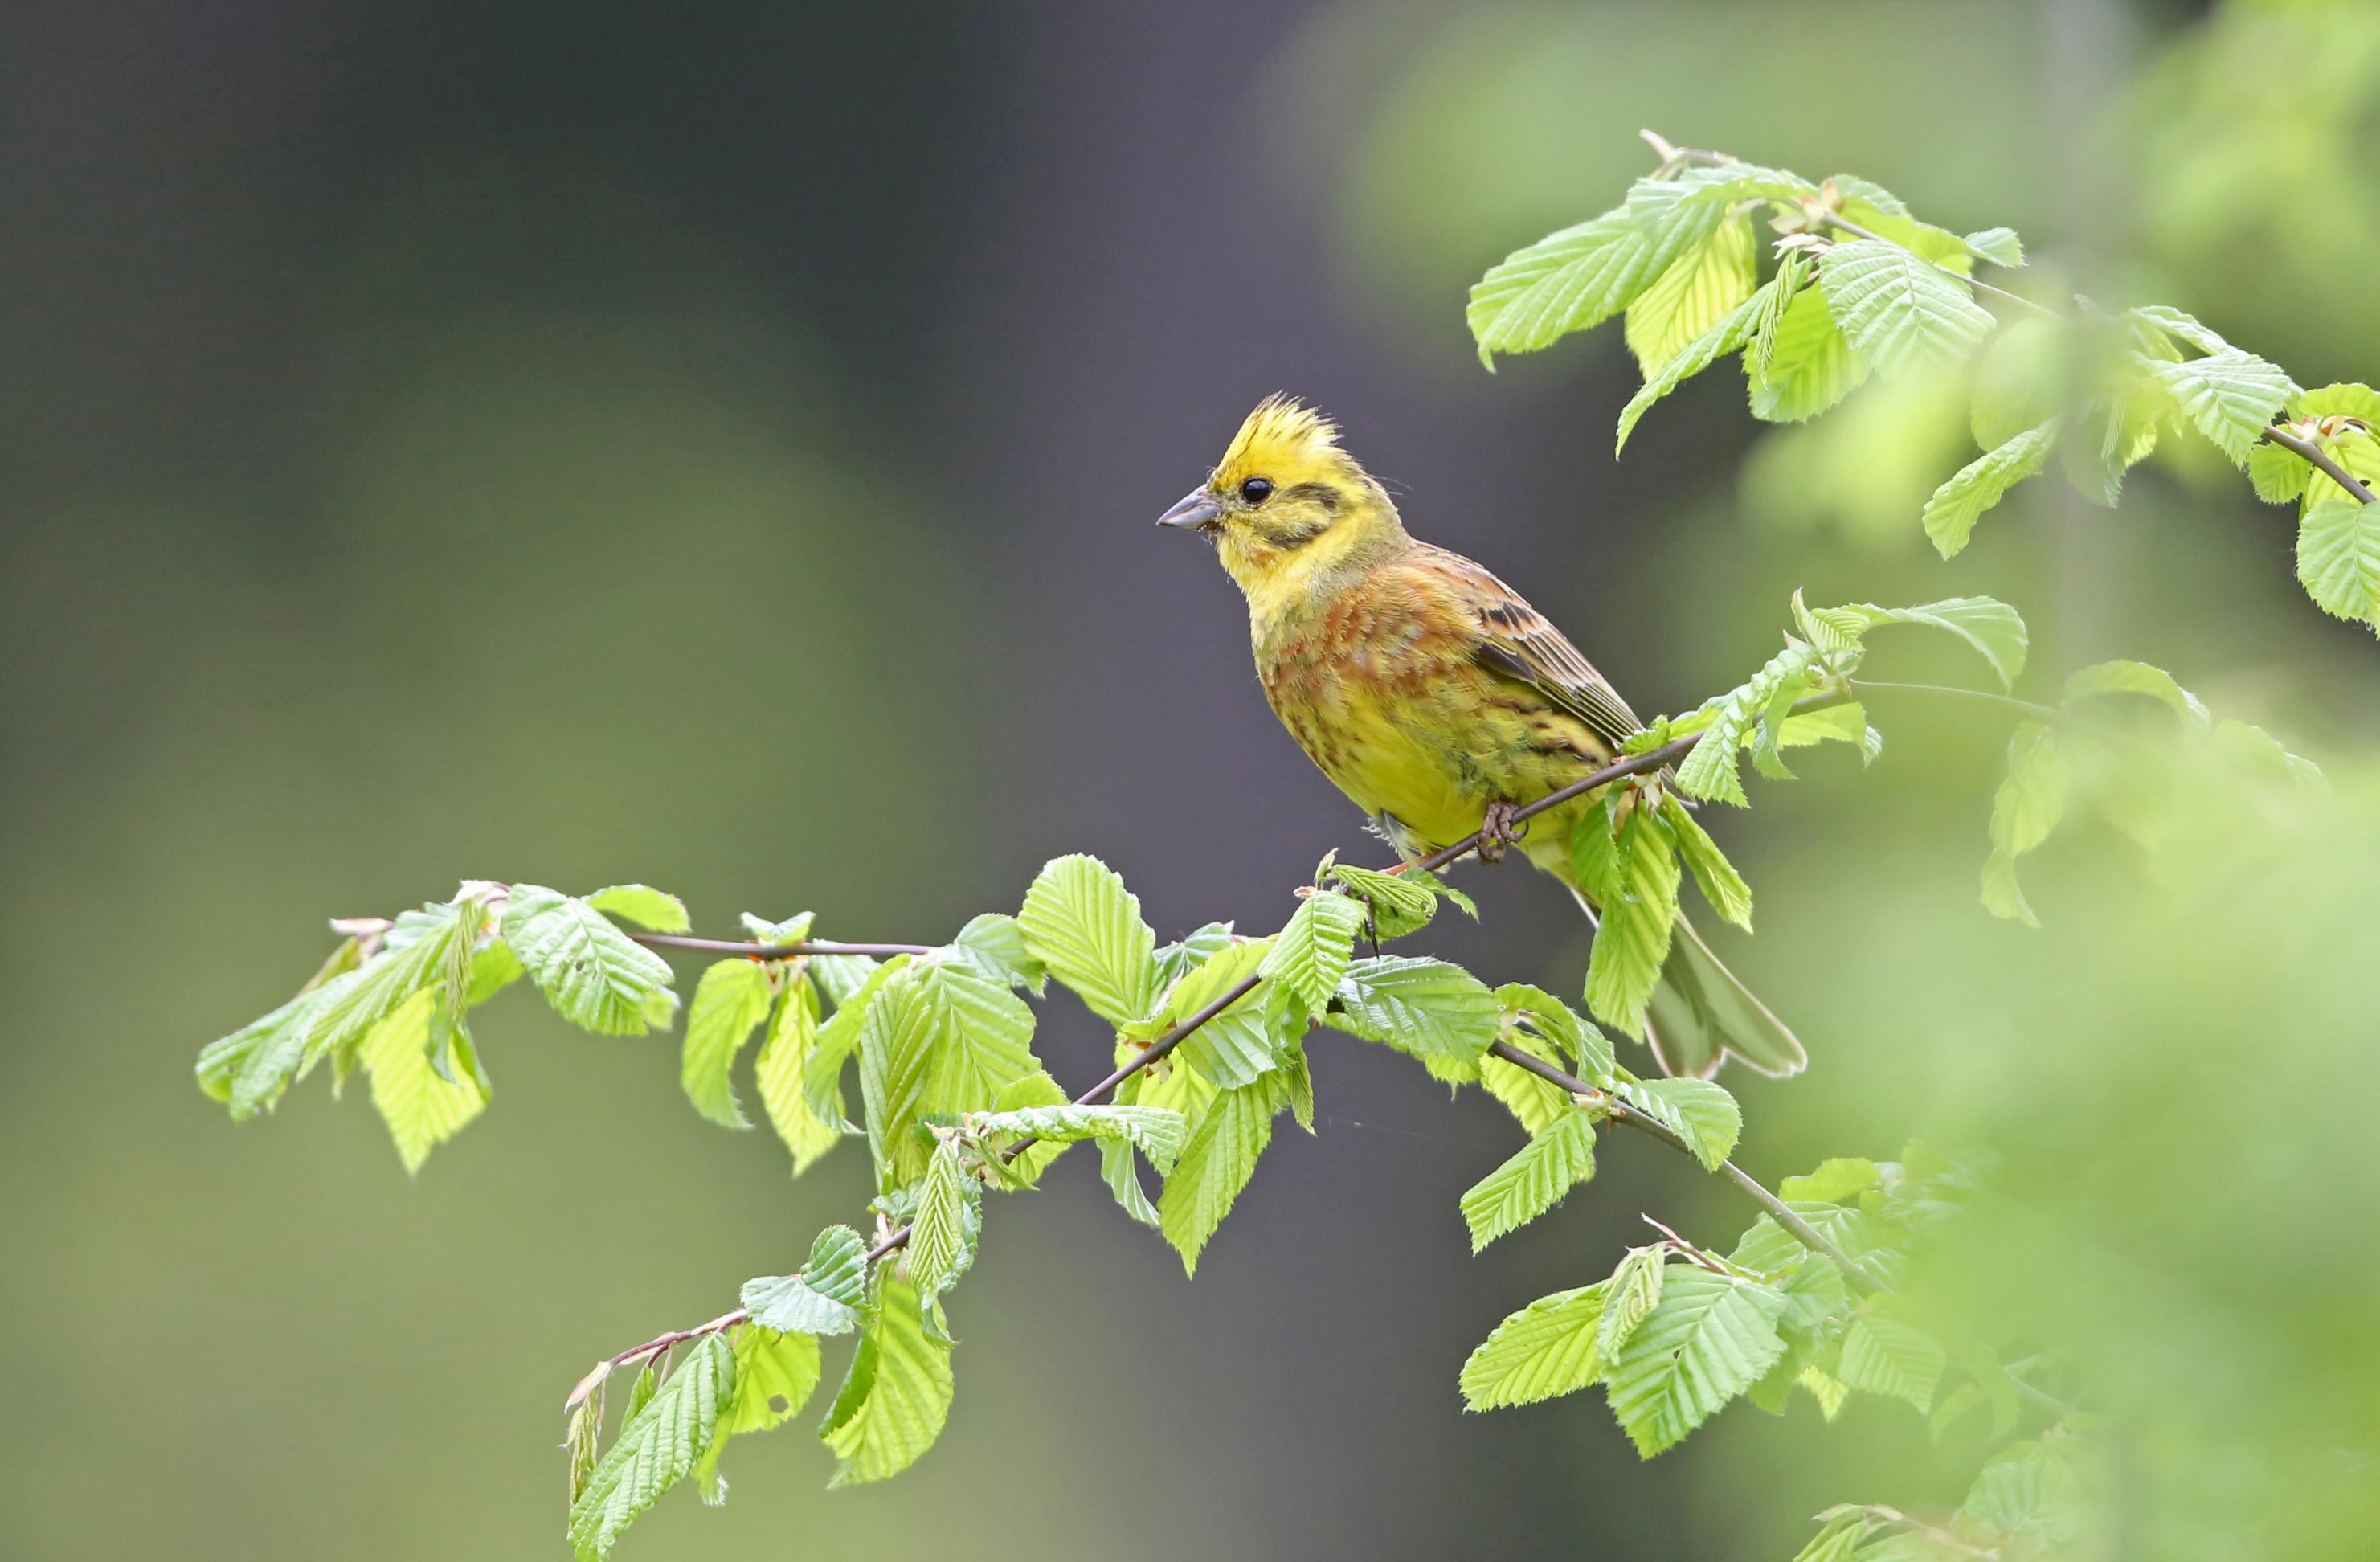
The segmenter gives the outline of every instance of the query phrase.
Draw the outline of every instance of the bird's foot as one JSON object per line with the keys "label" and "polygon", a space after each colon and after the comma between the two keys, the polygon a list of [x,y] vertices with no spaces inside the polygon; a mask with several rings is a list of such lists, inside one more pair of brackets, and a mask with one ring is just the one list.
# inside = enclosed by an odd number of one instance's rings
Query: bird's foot
{"label": "bird's foot", "polygon": [[1479,834],[1478,854],[1483,863],[1492,864],[1501,861],[1508,847],[1524,840],[1528,830],[1528,821],[1514,821],[1512,817],[1519,805],[1498,800],[1488,806]]}

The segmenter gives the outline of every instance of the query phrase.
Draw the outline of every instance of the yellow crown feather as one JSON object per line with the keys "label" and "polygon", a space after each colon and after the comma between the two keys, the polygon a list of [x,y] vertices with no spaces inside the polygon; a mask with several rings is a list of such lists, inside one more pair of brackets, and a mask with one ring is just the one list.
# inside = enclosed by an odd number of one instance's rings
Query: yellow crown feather
{"label": "yellow crown feather", "polygon": [[1217,475],[1235,482],[1245,477],[1261,475],[1284,487],[1354,465],[1338,447],[1338,426],[1320,413],[1284,394],[1275,393],[1259,403],[1240,427],[1218,466]]}

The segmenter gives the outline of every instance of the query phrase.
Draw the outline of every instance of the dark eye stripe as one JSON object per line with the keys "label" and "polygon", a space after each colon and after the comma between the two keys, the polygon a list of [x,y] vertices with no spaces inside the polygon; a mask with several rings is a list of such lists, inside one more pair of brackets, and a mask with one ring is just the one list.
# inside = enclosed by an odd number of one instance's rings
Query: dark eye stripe
{"label": "dark eye stripe", "polygon": [[1325,482],[1310,481],[1293,485],[1282,492],[1281,497],[1286,501],[1301,501],[1315,503],[1328,514],[1335,515],[1341,507],[1342,496],[1336,489]]}

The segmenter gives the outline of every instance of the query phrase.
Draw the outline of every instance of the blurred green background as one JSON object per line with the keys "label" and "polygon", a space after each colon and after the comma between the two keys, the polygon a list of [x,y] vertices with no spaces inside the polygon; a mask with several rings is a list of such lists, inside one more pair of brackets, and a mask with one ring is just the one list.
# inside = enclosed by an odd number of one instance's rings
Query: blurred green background
{"label": "blurred green background", "polygon": [[[190,1082],[195,1048],[281,999],[326,948],[325,915],[394,913],[474,876],[675,890],[708,932],[811,907],[827,937],[937,939],[1068,849],[1106,855],[1169,937],[1213,915],[1277,921],[1289,886],[1358,823],[1275,726],[1249,676],[1239,599],[1202,551],[1149,529],[1262,393],[1286,387],[1334,412],[1416,528],[1516,580],[1644,709],[1688,707],[1767,656],[1794,586],[1816,601],[2001,593],[2034,621],[2039,687],[2084,659],[2138,655],[2330,767],[2328,811],[2209,815],[2157,862],[2083,829],[2028,870],[2046,934],[1991,922],[1973,892],[2001,728],[1927,710],[1879,710],[1891,746],[1870,772],[1831,755],[1717,827],[1761,890],[1761,936],[1725,950],[1810,1040],[1816,1064],[1791,1085],[1746,1083],[1745,1165],[1766,1179],[1921,1135],[1994,1148],[2029,1217],[1978,1236],[1965,1285],[2015,1349],[2073,1342],[2119,1408],[2123,1555],[2372,1556],[2380,1350],[2372,1329],[2380,843],[2367,749],[2380,684],[2369,632],[2320,618],[2291,581],[2288,524],[2226,472],[2155,463],[2110,515],[2033,484],[1949,566],[1924,549],[1917,505],[1964,453],[1928,408],[1878,388],[1807,430],[1757,431],[1724,372],[1688,386],[1612,464],[1608,430],[1634,378],[1615,331],[1482,374],[1463,329],[1463,287],[1507,248],[1606,207],[1648,163],[1637,127],[1807,171],[1866,174],[1950,227],[2019,226],[2046,272],[2101,297],[2176,302],[2313,384],[2380,372],[2380,16],[2368,5],[1911,4],[482,6],[132,3],[0,15],[4,513],[0,578],[6,1089],[0,1096],[0,1309],[18,1342],[0,1447],[0,1556],[562,1556],[561,1395],[592,1358],[712,1314],[867,1196],[855,1150],[790,1184],[776,1144],[705,1126],[678,1096],[671,1043],[577,1035],[516,995],[480,1024],[497,1105],[409,1183],[360,1091],[334,1107],[319,1082],[239,1131]],[[941,1446],[892,1485],[830,1494],[808,1422],[732,1450],[724,1511],[673,1496],[623,1555],[1132,1556],[1790,1556],[1828,1502],[1954,1503],[1973,1450],[1932,1450],[1907,1409],[1860,1400],[1838,1425],[1742,1410],[1641,1466],[1597,1397],[1466,1418],[1454,1372],[1505,1312],[1606,1273],[1646,1211],[1723,1246],[1745,1212],[1670,1156],[1619,1143],[1562,1212],[1472,1260],[1454,1198],[1512,1145],[1498,1108],[1327,1036],[1314,1046],[1321,1132],[1282,1136],[1191,1283],[1079,1166],[992,1213],[983,1261],[954,1301],[959,1398]],[[1486,916],[1437,940],[1490,977],[1575,987],[1585,935],[1557,887],[1511,868],[1467,873]],[[1101,1072],[1105,1038],[1060,999],[1039,1047],[1062,1080]]]}

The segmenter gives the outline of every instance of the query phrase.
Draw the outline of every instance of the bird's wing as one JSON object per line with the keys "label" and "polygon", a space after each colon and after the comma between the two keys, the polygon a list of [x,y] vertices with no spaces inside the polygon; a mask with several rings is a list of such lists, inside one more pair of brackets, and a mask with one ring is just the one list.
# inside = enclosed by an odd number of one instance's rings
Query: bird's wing
{"label": "bird's wing", "polygon": [[1496,673],[1526,685],[1551,705],[1578,719],[1614,747],[1642,726],[1633,710],[1571,641],[1500,579],[1475,563],[1442,550],[1429,548],[1427,567],[1449,585],[1460,609],[1477,624],[1474,660]]}

